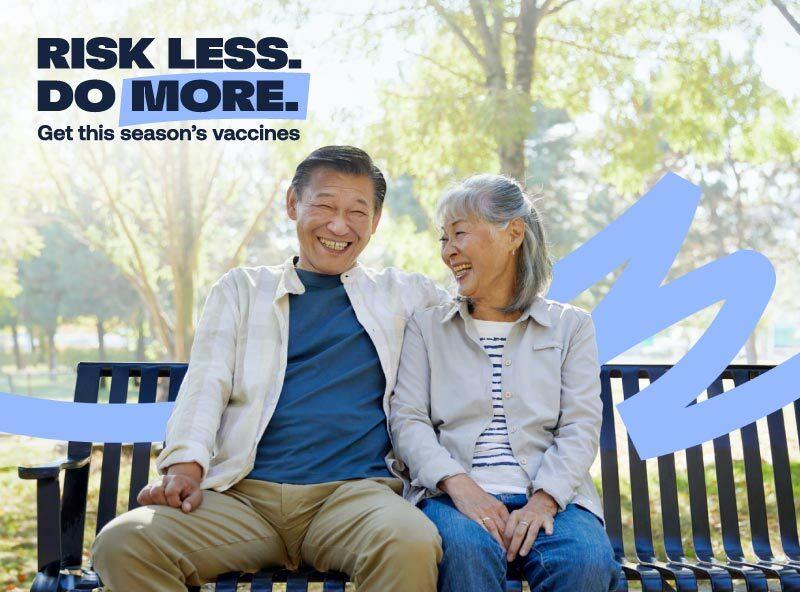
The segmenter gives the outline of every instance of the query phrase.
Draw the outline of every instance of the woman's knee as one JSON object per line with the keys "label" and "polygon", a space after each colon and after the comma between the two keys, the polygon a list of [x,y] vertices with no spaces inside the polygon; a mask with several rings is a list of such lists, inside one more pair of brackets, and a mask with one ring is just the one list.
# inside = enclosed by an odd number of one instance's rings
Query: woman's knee
{"label": "woman's knee", "polygon": [[505,553],[500,545],[479,527],[479,532],[468,530],[455,531],[446,529],[441,533],[443,554],[442,563],[452,567],[460,566],[471,571],[482,566],[494,572],[499,571],[505,572],[506,568]]}
{"label": "woman's knee", "polygon": [[611,583],[616,580],[620,566],[615,560],[610,545],[605,541],[596,541],[590,537],[584,540],[576,539],[557,552],[553,553],[543,552],[541,555],[547,575],[555,581],[559,581],[587,592],[599,592],[608,590]]}

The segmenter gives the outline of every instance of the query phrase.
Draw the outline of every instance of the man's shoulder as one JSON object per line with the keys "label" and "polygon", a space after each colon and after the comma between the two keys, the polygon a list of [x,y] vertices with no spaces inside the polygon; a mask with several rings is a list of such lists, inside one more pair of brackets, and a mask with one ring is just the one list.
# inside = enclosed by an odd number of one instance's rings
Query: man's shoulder
{"label": "man's shoulder", "polygon": [[387,267],[378,269],[362,266],[364,273],[372,280],[380,285],[391,288],[400,286],[423,287],[430,287],[435,288],[436,284],[433,280],[422,274],[417,272],[410,272],[394,267]]}
{"label": "man's shoulder", "polygon": [[232,268],[220,277],[219,282],[230,285],[237,288],[253,288],[266,281],[278,282],[284,270],[284,264],[276,264],[278,265],[246,266],[239,266]]}

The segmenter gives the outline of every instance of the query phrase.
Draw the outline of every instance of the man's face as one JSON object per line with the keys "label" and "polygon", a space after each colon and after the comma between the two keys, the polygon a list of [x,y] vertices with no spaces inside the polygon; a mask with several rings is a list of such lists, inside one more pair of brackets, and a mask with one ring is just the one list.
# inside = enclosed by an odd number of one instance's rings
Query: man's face
{"label": "man's face", "polygon": [[303,196],[297,196],[291,187],[287,193],[287,212],[290,218],[296,221],[296,229],[300,247],[299,268],[329,275],[339,275],[352,267],[376,230],[381,214],[375,211],[375,200],[373,182],[369,177],[344,174],[320,166],[312,172],[309,183],[303,190]]}

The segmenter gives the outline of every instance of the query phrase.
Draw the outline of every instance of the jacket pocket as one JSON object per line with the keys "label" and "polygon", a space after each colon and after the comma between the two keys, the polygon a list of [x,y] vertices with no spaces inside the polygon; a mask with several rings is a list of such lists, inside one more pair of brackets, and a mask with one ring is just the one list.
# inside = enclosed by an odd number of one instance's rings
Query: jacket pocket
{"label": "jacket pocket", "polygon": [[536,403],[536,410],[541,420],[541,427],[551,432],[557,429],[561,408],[561,377],[562,353],[563,347],[561,342],[547,340],[532,345],[532,356],[536,373],[534,378]]}
{"label": "jacket pocket", "polygon": [[554,348],[560,350],[564,349],[560,342],[552,342],[548,341],[546,342],[536,343],[531,347],[534,351]]}

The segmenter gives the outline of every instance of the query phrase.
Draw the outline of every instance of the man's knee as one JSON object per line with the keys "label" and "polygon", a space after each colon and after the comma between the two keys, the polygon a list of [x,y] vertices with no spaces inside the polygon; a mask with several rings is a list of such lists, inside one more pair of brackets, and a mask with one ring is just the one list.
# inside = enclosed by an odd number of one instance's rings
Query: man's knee
{"label": "man's knee", "polygon": [[131,564],[131,559],[144,559],[152,554],[151,527],[151,518],[149,512],[144,507],[136,510],[122,514],[104,526],[93,542],[91,549],[93,564],[98,573],[107,573],[117,568],[124,568]]}
{"label": "man's knee", "polygon": [[377,528],[375,534],[378,544],[373,547],[374,551],[394,561],[415,562],[440,562],[442,555],[442,545],[440,536],[435,526],[418,510],[414,509],[412,513],[395,516],[395,519],[388,521]]}

